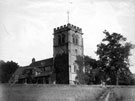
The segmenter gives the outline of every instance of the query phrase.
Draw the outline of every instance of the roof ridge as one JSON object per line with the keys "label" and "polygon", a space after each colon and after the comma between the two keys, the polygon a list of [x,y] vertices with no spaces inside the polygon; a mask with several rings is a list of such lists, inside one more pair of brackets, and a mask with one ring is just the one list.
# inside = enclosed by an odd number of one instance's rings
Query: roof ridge
{"label": "roof ridge", "polygon": [[34,62],[38,62],[46,60],[53,59],[53,57],[51,58],[49,58],[41,60],[36,61]]}

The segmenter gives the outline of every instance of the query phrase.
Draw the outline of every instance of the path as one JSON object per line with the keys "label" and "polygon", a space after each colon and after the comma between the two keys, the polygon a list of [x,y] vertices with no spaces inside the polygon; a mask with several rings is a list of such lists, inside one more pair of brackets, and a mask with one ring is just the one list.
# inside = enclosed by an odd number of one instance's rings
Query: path
{"label": "path", "polygon": [[103,94],[99,96],[98,100],[99,99],[98,101],[109,101],[110,95],[112,91],[112,90],[111,86],[110,88],[107,88]]}

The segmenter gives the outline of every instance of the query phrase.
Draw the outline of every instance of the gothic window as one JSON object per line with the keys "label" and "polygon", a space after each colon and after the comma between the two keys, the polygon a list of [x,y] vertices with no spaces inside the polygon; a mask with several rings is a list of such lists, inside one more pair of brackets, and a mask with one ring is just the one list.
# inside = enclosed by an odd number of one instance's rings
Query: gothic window
{"label": "gothic window", "polygon": [[58,44],[61,44],[61,37],[62,36],[58,35]]}
{"label": "gothic window", "polygon": [[76,45],[78,45],[78,38],[76,38]]}
{"label": "gothic window", "polygon": [[72,37],[73,43],[77,45],[78,45],[78,35],[74,35],[73,33]]}
{"label": "gothic window", "polygon": [[62,38],[62,43],[65,43],[65,35],[63,33]]}
{"label": "gothic window", "polygon": [[80,36],[76,35],[76,45],[78,45],[78,41],[79,37]]}
{"label": "gothic window", "polygon": [[72,42],[75,43],[75,35],[73,33],[72,38]]}
{"label": "gothic window", "polygon": [[73,43],[75,43],[75,38],[73,36]]}

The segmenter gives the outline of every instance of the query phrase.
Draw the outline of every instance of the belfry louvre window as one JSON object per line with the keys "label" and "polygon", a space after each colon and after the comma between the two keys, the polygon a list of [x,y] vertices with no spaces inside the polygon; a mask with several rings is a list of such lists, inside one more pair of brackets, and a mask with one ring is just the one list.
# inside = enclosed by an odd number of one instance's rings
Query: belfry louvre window
{"label": "belfry louvre window", "polygon": [[65,35],[63,33],[62,38],[62,43],[65,43]]}
{"label": "belfry louvre window", "polygon": [[58,35],[58,44],[61,44],[61,37],[62,36]]}
{"label": "belfry louvre window", "polygon": [[58,42],[59,46],[60,44],[64,44],[65,42],[65,35],[63,33],[62,35],[58,35]]}
{"label": "belfry louvre window", "polygon": [[78,38],[76,38],[76,42],[75,42],[77,46],[78,44]]}
{"label": "belfry louvre window", "polygon": [[73,43],[75,43],[75,37],[73,35],[73,39],[72,37],[73,40]]}
{"label": "belfry louvre window", "polygon": [[72,38],[73,44],[78,45],[78,36],[76,35],[72,35]]}

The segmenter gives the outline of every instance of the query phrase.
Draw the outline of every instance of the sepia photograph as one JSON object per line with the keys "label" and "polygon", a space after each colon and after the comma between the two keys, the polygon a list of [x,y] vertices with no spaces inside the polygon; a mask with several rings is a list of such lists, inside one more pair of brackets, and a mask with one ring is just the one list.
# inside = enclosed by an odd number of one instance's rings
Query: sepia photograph
{"label": "sepia photograph", "polygon": [[0,101],[135,101],[135,0],[0,0]]}

